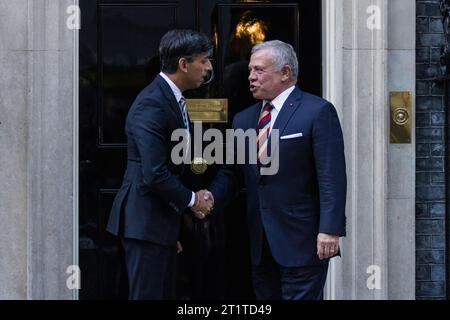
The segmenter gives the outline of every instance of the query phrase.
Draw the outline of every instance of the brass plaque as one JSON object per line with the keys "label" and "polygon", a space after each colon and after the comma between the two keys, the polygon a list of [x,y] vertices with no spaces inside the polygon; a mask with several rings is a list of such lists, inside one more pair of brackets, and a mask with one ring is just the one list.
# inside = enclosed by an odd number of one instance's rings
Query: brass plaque
{"label": "brass plaque", "polygon": [[390,92],[390,143],[401,143],[406,144],[411,143],[411,121],[412,109],[411,92],[405,91],[400,92]]}
{"label": "brass plaque", "polygon": [[189,115],[191,122],[196,121],[200,121],[208,123],[226,123],[228,120],[228,99],[186,99],[186,104]]}

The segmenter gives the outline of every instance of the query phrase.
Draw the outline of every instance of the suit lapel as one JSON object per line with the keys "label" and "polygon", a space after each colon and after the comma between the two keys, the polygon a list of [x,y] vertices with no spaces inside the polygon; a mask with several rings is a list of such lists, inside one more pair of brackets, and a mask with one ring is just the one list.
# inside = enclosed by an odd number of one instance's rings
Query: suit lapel
{"label": "suit lapel", "polygon": [[184,124],[181,112],[181,110],[173,92],[168,83],[159,75],[155,79],[160,87],[163,94],[166,98],[168,100],[170,109],[173,111],[177,118],[180,126],[184,128]]}
{"label": "suit lapel", "polygon": [[252,122],[250,124],[250,128],[255,129],[257,129],[258,122],[259,118],[262,108],[262,101],[256,104],[253,112],[251,116],[251,120]]}
{"label": "suit lapel", "polygon": [[[297,86],[295,88],[286,100],[277,117],[272,129],[279,129],[279,135],[280,137],[289,121],[295,112],[301,105],[302,92]],[[252,114],[252,121],[249,128],[257,129],[258,122],[261,110],[262,110],[262,100],[257,106]],[[271,154],[278,148],[279,139],[272,142],[269,135],[268,147]],[[251,164],[252,169],[258,178],[259,180],[261,177],[259,168],[257,164]]]}
{"label": "suit lapel", "polygon": [[[295,88],[286,100],[282,107],[280,112],[277,117],[272,129],[279,129],[279,136],[281,136],[286,126],[291,118],[295,112],[301,105],[302,91],[296,86]],[[272,145],[272,141],[270,138],[268,142],[271,153],[278,148],[279,139],[274,140]]]}

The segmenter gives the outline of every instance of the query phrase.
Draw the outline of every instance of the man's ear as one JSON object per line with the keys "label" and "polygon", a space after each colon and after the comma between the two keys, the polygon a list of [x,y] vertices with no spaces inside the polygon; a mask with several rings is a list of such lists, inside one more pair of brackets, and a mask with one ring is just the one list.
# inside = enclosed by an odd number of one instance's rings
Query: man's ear
{"label": "man's ear", "polygon": [[183,72],[187,72],[187,59],[183,57],[181,57],[178,61],[178,68]]}
{"label": "man's ear", "polygon": [[288,65],[284,65],[281,70],[282,72],[282,82],[285,82],[291,79],[292,71],[291,67]]}

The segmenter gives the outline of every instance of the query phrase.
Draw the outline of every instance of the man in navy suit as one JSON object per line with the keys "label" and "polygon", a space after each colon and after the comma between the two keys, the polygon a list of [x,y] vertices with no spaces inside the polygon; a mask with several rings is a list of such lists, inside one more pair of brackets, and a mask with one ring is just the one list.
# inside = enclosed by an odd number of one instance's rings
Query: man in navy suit
{"label": "man in navy suit", "polygon": [[[339,254],[339,237],[345,234],[346,172],[342,131],[336,111],[331,103],[319,97],[301,91],[296,85],[298,73],[297,57],[291,45],[274,39],[253,47],[249,67],[250,91],[260,102],[237,114],[233,121],[232,129],[257,130],[257,161],[253,164],[248,162],[248,151],[252,149],[248,144],[244,146],[247,159],[245,164],[226,165],[221,168],[210,187],[217,208],[226,205],[243,185],[247,191],[247,209],[254,291],[258,299],[284,299],[288,300],[309,299],[322,299],[329,258]],[[264,174],[268,157],[278,152],[278,171],[274,174]],[[278,130],[280,140],[271,141],[270,136],[273,130]]]}
{"label": "man in navy suit", "polygon": [[127,166],[122,185],[115,198],[108,223],[107,230],[120,238],[125,250],[126,260],[129,282],[129,299],[166,299],[175,297],[176,244],[179,234],[181,218],[186,208],[190,207],[201,219],[212,207],[212,201],[202,191],[195,193],[184,186],[180,179],[184,169],[183,164],[176,165],[171,157],[172,148],[179,142],[171,139],[172,133],[179,128],[189,137],[189,120],[182,91],[199,87],[212,68],[209,58],[212,51],[212,45],[206,35],[190,30],[172,30],[165,34],[161,40],[159,50],[161,65],[161,72],[150,85],[141,91],[130,108],[126,121],[127,149]]}

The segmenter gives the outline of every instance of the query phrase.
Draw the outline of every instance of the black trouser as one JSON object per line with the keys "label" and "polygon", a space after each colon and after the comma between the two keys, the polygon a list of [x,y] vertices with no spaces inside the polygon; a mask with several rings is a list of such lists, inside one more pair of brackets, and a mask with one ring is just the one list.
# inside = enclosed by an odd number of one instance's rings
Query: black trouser
{"label": "black trouser", "polygon": [[175,299],[176,275],[176,246],[163,246],[151,242],[127,238],[121,238],[125,253],[129,284],[129,300],[144,300]]}
{"label": "black trouser", "polygon": [[256,296],[258,300],[323,300],[323,290],[326,279],[328,267],[328,263],[324,265],[301,267],[286,267],[279,265],[273,258],[266,238],[264,234],[262,253],[260,264],[252,267],[253,284]]}

